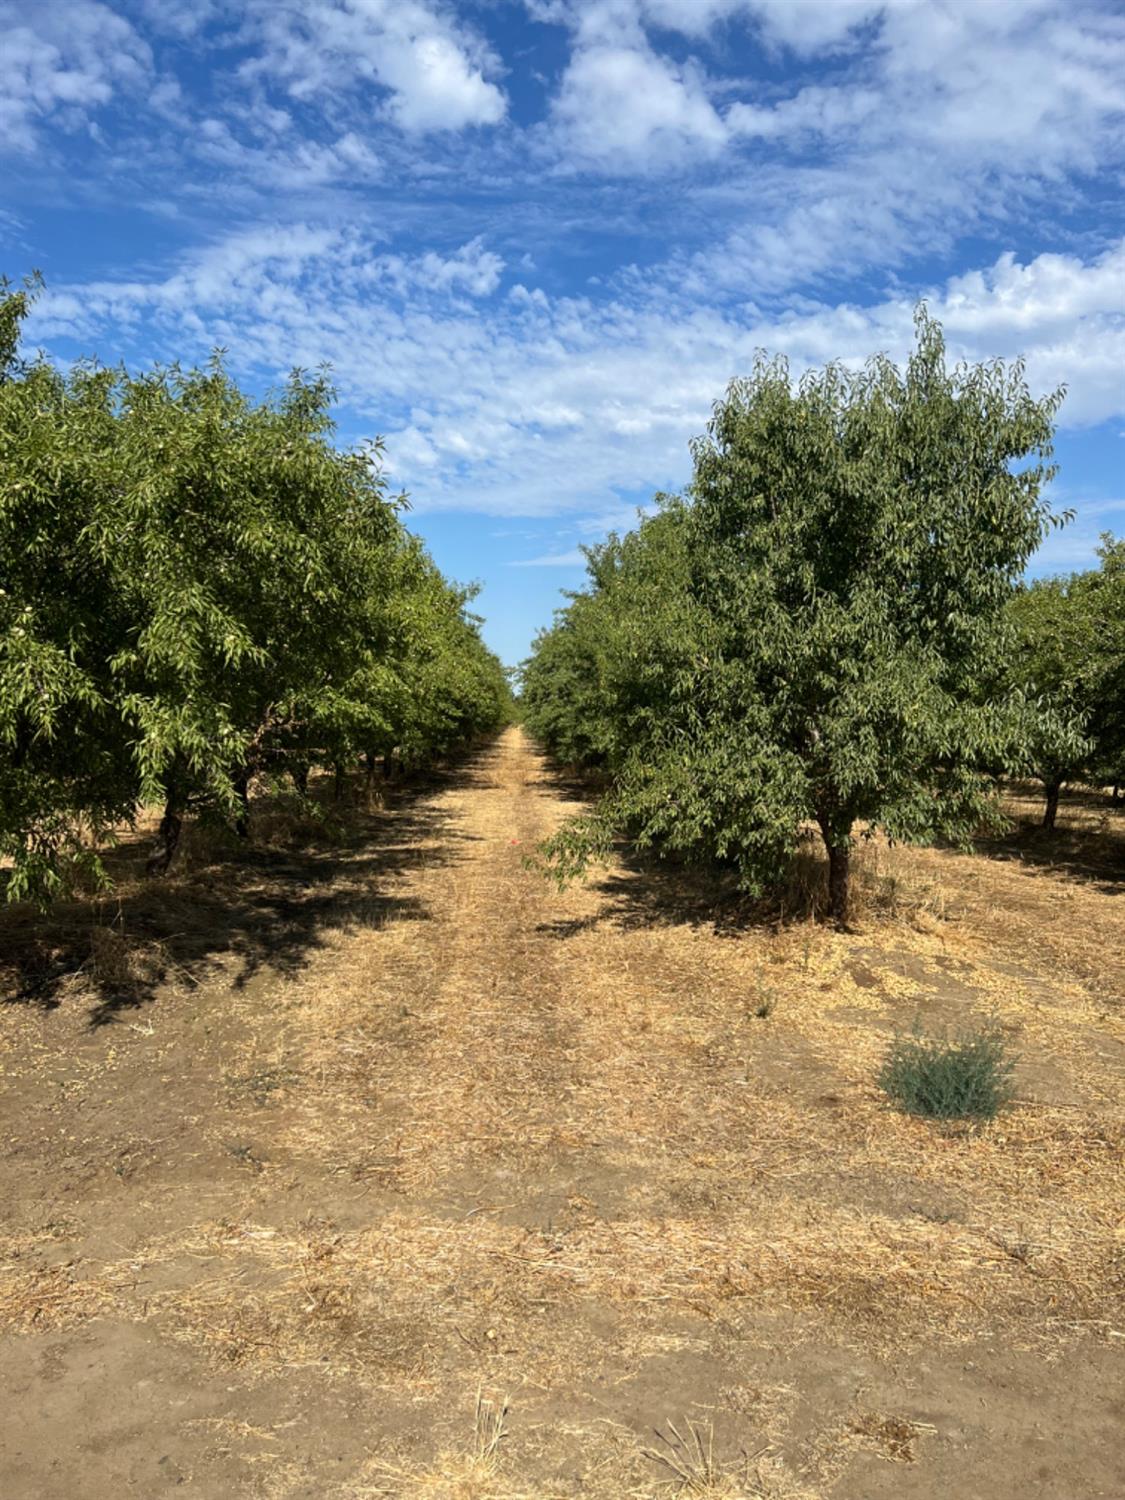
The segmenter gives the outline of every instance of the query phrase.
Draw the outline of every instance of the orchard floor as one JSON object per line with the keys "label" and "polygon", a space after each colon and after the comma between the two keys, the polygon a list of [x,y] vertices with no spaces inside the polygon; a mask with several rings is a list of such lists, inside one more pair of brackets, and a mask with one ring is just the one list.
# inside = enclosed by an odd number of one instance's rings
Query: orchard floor
{"label": "orchard floor", "polygon": [[[174,1492],[203,1500],[350,1500],[360,1496],[625,1497],[675,1492],[675,1475],[654,1453],[695,1472],[694,1494],[814,1500],[1119,1500],[1125,1493],[1125,1253],[1122,1246],[1125,910],[1123,871],[998,844],[986,855],[868,853],[865,913],[846,935],[809,923],[741,925],[665,876],[621,866],[561,895],[523,861],[579,798],[512,729],[465,765],[360,822],[343,845],[219,862],[157,889],[125,886],[111,929],[79,964],[56,942],[51,968],[29,916],[2,926],[8,1004],[0,1008],[0,1369],[0,1493],[8,1500],[122,1500]],[[892,1111],[873,1082],[889,1036],[917,1020],[938,1030],[990,1018],[1020,1053],[1016,1102],[986,1130],[939,1127]],[[712,1454],[676,1457],[669,1422]]]}

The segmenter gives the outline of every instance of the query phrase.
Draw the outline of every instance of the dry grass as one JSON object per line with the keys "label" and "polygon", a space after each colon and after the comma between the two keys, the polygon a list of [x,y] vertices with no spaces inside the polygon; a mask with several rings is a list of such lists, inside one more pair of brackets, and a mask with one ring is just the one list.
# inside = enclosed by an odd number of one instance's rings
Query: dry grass
{"label": "dry grass", "polygon": [[403,1495],[407,1493],[432,1500],[520,1500],[529,1492],[512,1486],[502,1475],[501,1444],[507,1436],[508,1398],[488,1396],[478,1389],[476,1404],[472,1445],[467,1452],[442,1452],[431,1466],[421,1469],[405,1468],[377,1460],[372,1465],[373,1486],[364,1485],[349,1488],[349,1496]]}
{"label": "dry grass", "polygon": [[[683,891],[625,867],[560,898],[525,869],[521,855],[569,809],[557,787],[514,738],[479,771],[416,809],[380,814],[381,858],[350,837],[295,893],[292,866],[216,867],[153,891],[124,889],[120,916],[94,930],[61,1008],[84,992],[152,996],[162,1075],[173,1090],[198,1032],[162,1037],[172,1004],[238,1025],[208,1057],[208,1094],[184,1112],[228,1111],[221,1149],[249,1164],[217,1215],[174,1184],[122,1246],[83,1258],[65,1235],[30,1230],[0,1257],[0,1324],[32,1333],[112,1318],[148,1329],[246,1390],[276,1379],[395,1405],[399,1424],[325,1496],[405,1495],[494,1500],[577,1492],[608,1497],[666,1492],[724,1497],[842,1497],[854,1462],[925,1463],[932,1432],[923,1417],[854,1391],[820,1396],[800,1419],[797,1400],[737,1397],[732,1373],[785,1352],[809,1371],[833,1349],[882,1362],[918,1349],[1002,1347],[1036,1367],[1076,1346],[1118,1348],[1125,1332],[1122,932],[1109,876],[995,849],[990,857],[863,846],[855,932],[790,919],[732,928]],[[990,1126],[937,1125],[890,1110],[875,1082],[889,1039],[919,1018],[931,1029],[992,1022],[1023,1057],[1015,1102]],[[209,947],[200,898],[206,886],[248,915]],[[42,1038],[30,1052],[10,1024],[8,1076],[34,1083],[47,1056]],[[690,1403],[701,1402],[643,1458],[643,1428]],[[105,1051],[89,1054],[76,1090],[127,1066]],[[452,1417],[480,1381],[499,1395],[479,1400],[468,1442]],[[263,1496],[305,1493],[278,1456]],[[822,876],[811,860],[791,894],[794,911]],[[683,1370],[668,1401],[666,1370]]]}
{"label": "dry grass", "polygon": [[[714,1223],[702,1218],[634,1220],[623,1226],[599,1222],[546,1234],[477,1217],[459,1230],[444,1219],[392,1213],[376,1229],[331,1234],[319,1226],[291,1238],[262,1225],[212,1226],[193,1241],[148,1245],[126,1263],[108,1266],[84,1294],[129,1316],[158,1316],[170,1335],[199,1346],[226,1367],[272,1371],[315,1368],[329,1378],[432,1389],[443,1345],[458,1337],[503,1379],[579,1382],[590,1358],[578,1313],[583,1305],[617,1306],[636,1331],[656,1329],[661,1315],[690,1309],[734,1321],[763,1307],[816,1310],[819,1336],[859,1332],[872,1347],[894,1348],[907,1338],[934,1334],[969,1340],[983,1321],[1011,1342],[1046,1350],[1081,1326],[1113,1332],[1108,1300],[1125,1289],[1125,1261],[1111,1225],[1054,1228],[1024,1216],[977,1227],[811,1206],[805,1199],[761,1195],[751,1224]],[[129,1270],[186,1255],[223,1268],[223,1273],[138,1300],[128,1284]],[[555,1313],[529,1349],[525,1328],[546,1299]]]}
{"label": "dry grass", "polygon": [[99,1267],[96,1275],[67,1250],[75,1229],[73,1222],[64,1219],[31,1226],[25,1231],[0,1234],[0,1328],[14,1329],[22,1333],[49,1333],[78,1326],[117,1306],[137,1284],[136,1266],[127,1264]]}
{"label": "dry grass", "polygon": [[722,1460],[716,1456],[714,1426],[688,1416],[679,1427],[670,1419],[655,1434],[658,1445],[642,1450],[643,1454],[667,1472],[676,1495],[706,1500],[815,1500],[811,1493],[795,1478],[767,1444],[752,1454],[743,1454],[736,1460]]}

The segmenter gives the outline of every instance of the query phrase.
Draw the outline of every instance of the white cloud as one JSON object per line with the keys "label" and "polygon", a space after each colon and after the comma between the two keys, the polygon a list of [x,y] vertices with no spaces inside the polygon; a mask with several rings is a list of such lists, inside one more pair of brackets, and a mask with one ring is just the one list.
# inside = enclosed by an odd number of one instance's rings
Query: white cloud
{"label": "white cloud", "polygon": [[641,31],[656,29],[678,33],[694,40],[706,39],[721,24],[736,22],[756,29],[769,43],[803,54],[836,50],[853,44],[855,29],[898,9],[911,9],[930,0],[524,0],[528,10],[537,19],[569,26],[581,40],[613,37],[636,37]]}
{"label": "white cloud", "polygon": [[[37,307],[30,325],[32,338],[72,337],[88,344],[110,322],[124,334],[143,325],[159,340],[170,337],[169,358],[184,340],[198,351],[218,344],[231,345],[237,359],[245,346],[247,360],[280,373],[295,364],[311,368],[329,360],[352,378],[371,361],[392,367],[407,347],[413,360],[421,355],[407,329],[420,323],[408,310],[413,301],[428,309],[423,328],[437,307],[451,330],[457,328],[457,296],[487,297],[497,284],[504,261],[475,240],[446,255],[432,251],[412,256],[386,253],[345,230],[305,224],[256,226],[235,232],[186,258],[177,271],[160,281],[95,281],[71,288],[52,286]],[[425,395],[425,386],[396,379],[394,389],[404,399]],[[370,388],[380,388],[380,378],[360,378],[353,388],[361,397]],[[444,447],[468,451],[467,439],[445,434]],[[415,431],[416,453],[431,441]],[[363,342],[365,329],[377,342]],[[402,302],[406,310],[391,314]]]}
{"label": "white cloud", "polygon": [[586,566],[586,556],[580,549],[575,548],[564,553],[556,554],[547,554],[527,559],[511,561],[508,565],[514,567],[546,567],[579,568]]}
{"label": "white cloud", "polygon": [[1120,172],[1125,158],[1125,19],[1099,7],[1040,0],[1025,4],[924,4],[900,0],[870,18],[875,40],[853,55],[837,84],[799,87],[782,99],[737,98],[726,112],[725,124],[741,146],[740,166],[732,165],[723,190],[729,198],[739,191],[755,208],[703,251],[674,261],[669,278],[693,293],[706,286],[777,290],[831,278],[840,283],[876,266],[907,265],[915,256],[947,254],[961,235],[991,231],[1021,216],[1052,225],[1078,190],[1075,174]]}
{"label": "white cloud", "polygon": [[727,130],[708,97],[699,71],[691,67],[678,67],[647,49],[627,46],[599,45],[578,49],[567,68],[553,114],[562,138],[561,149],[568,162],[596,163],[609,172],[642,170],[720,151],[727,138]]}
{"label": "white cloud", "polygon": [[118,88],[138,88],[151,70],[151,52],[126,20],[95,0],[52,0],[49,4],[33,5],[0,0],[0,151],[29,151],[37,147],[41,125],[49,121],[71,127],[86,123],[94,111],[110,102]]}
{"label": "white cloud", "polygon": [[[923,146],[933,153],[939,172],[945,162],[1040,173],[1093,163],[1100,149],[1119,145],[1125,83],[1125,20],[1099,5],[1076,0],[1022,0],[1018,3],[955,0],[939,5],[927,0],[749,0],[746,5],[730,6],[754,18],[768,34],[807,54],[829,50],[848,40],[851,64],[832,85],[805,86],[778,102],[742,99],[727,118],[741,132],[775,140],[814,131],[861,152]],[[862,50],[853,27],[867,22]]]}
{"label": "white cloud", "polygon": [[386,51],[379,68],[380,80],[394,91],[393,113],[398,123],[408,131],[454,129],[473,124],[495,124],[505,115],[504,97],[496,85],[487,81],[452,38],[435,31],[398,38]]}
{"label": "white cloud", "polygon": [[1031,330],[1041,335],[1049,329],[1053,337],[1070,335],[1080,321],[1092,317],[1125,315],[1125,241],[1121,241],[1087,263],[1075,256],[1043,253],[1027,264],[1020,264],[1012,252],[1005,253],[990,267],[951,277],[942,300],[945,314],[951,325],[978,338],[1003,338],[1005,344]]}
{"label": "white cloud", "polygon": [[256,118],[249,122],[259,135],[268,134],[265,143],[249,142],[235,134],[225,119],[205,118],[193,127],[193,144],[202,159],[270,190],[306,191],[338,182],[350,185],[373,181],[381,175],[382,165],[378,155],[352,130],[327,143],[302,137],[289,130],[289,120],[282,111],[273,132],[263,132],[260,112],[255,111]]}
{"label": "white cloud", "polygon": [[[797,53],[806,55],[823,51],[835,51],[853,44],[855,30],[862,25],[904,11],[909,11],[931,0],[745,0],[721,7],[726,14],[741,11],[747,13],[759,25],[768,39]],[[657,9],[663,3],[677,6],[677,0],[648,0]],[[681,0],[685,10],[692,0]]]}
{"label": "white cloud", "polygon": [[880,96],[875,90],[861,87],[846,89],[811,86],[802,89],[794,96],[768,108],[737,102],[729,108],[726,118],[726,126],[733,134],[775,141],[789,141],[805,136],[834,136],[843,131],[850,132],[871,121],[880,107]]}
{"label": "white cloud", "polygon": [[504,264],[502,257],[484,248],[482,240],[478,237],[447,256],[428,251],[419,256],[388,255],[379,257],[372,262],[370,269],[373,274],[387,281],[400,293],[416,287],[431,291],[449,291],[462,290],[476,297],[488,296],[498,287]]}
{"label": "white cloud", "polygon": [[[465,16],[498,17],[491,0],[0,0],[0,149],[41,151],[31,168],[10,175],[30,206],[25,227],[0,217],[18,268],[41,260],[40,204],[117,210],[127,237],[137,209],[167,215],[153,244],[98,236],[90,253],[118,259],[179,237],[185,251],[165,268],[53,287],[33,314],[32,337],[114,359],[195,358],[224,343],[241,379],[265,385],[292,365],[336,367],[348,433],[385,432],[390,468],[419,506],[569,519],[529,568],[578,566],[570,541],[632,524],[635,499],[686,480],[689,443],[732,375],[748,370],[758,346],[787,352],[795,369],[883,349],[900,360],[910,346],[912,304],[923,293],[945,325],[953,357],[1026,356],[1034,390],[1070,385],[1062,419],[1073,426],[1125,415],[1125,241],[1107,244],[1125,157],[1125,17],[1115,0],[524,0],[533,13],[567,28],[557,66],[537,31],[498,57]],[[1084,500],[1082,523],[1051,542],[1056,559],[1085,557],[1098,523]],[[506,69],[520,70],[516,119],[507,118]],[[98,150],[58,149],[64,132],[87,132]],[[215,223],[244,225],[190,248]]]}
{"label": "white cloud", "polygon": [[497,64],[489,51],[475,36],[443,11],[420,0],[310,0],[298,8],[282,7],[269,0],[253,0],[249,24],[261,50],[242,70],[247,77],[269,76],[280,79],[296,99],[309,99],[372,82],[390,91],[388,114],[403,130],[420,133],[499,123],[507,112],[502,90],[486,76]]}
{"label": "white cloud", "polygon": [[983,158],[1011,169],[1049,170],[1092,164],[1102,146],[1113,145],[1122,123],[1125,80],[1125,19],[1097,6],[1044,0],[1015,4],[937,6],[905,1],[887,12],[880,35],[885,102],[913,106],[898,120],[884,116],[880,128],[886,134],[903,128],[915,139],[927,142],[945,157]]}
{"label": "white cloud", "polygon": [[[660,289],[697,297],[718,286],[743,297],[831,280],[841,284],[870,270],[948,253],[960,236],[993,232],[1024,213],[1053,225],[1079,189],[1075,175],[1125,169],[1125,16],[1093,0],[783,0],[527,0],[534,13],[570,27],[574,47],[551,110],[552,146],[563,165],[609,175],[649,174],[690,164],[713,166],[688,188],[696,213],[715,226],[708,246],[693,253],[673,252],[665,266],[641,272]],[[752,50],[754,39],[785,54],[790,84],[724,76],[716,67],[730,61],[736,29]],[[713,65],[708,77],[698,61],[674,62],[656,50],[670,30]],[[805,62],[831,57],[831,75],[810,81]]]}
{"label": "white cloud", "polygon": [[139,0],[141,11],[147,23],[159,31],[178,37],[187,38],[196,36],[209,24],[222,17],[226,7],[223,0]]}
{"label": "white cloud", "polygon": [[926,292],[957,359],[1026,354],[1029,383],[1039,393],[1069,383],[1063,421],[1079,425],[1125,414],[1125,287],[1125,242],[1092,260],[1045,254],[1025,263],[1005,255],[985,270],[867,304],[808,302],[776,314],[641,301],[492,297],[489,252],[477,241],[455,251],[398,257],[349,232],[299,225],[264,227],[232,235],[162,280],[52,288],[34,312],[31,337],[47,341],[68,334],[115,357],[134,330],[169,356],[201,356],[215,342],[229,345],[239,373],[271,381],[293,364],[314,367],[327,359],[362,430],[385,433],[393,472],[422,508],[457,508],[512,515],[620,514],[628,496],[680,486],[689,474],[688,439],[700,431],[730,378],[749,369],[759,346],[789,354],[795,372],[835,357],[857,362],[880,348],[900,360],[911,346],[913,297]]}

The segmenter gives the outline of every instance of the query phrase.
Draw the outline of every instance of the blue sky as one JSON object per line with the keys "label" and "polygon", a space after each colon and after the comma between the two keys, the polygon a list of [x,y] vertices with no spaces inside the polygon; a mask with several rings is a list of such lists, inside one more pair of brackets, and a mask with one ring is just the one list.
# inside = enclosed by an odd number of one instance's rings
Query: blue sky
{"label": "blue sky", "polygon": [[222,344],[243,383],[264,390],[293,365],[332,364],[340,390],[342,440],[383,434],[393,483],[412,495],[412,520],[447,573],[481,581],[487,639],[512,662],[583,574],[578,547],[624,525],[655,490],[680,488],[690,473],[688,444],[729,379],[747,369],[757,347],[787,352],[794,367],[909,348],[912,304],[925,295],[959,357],[1025,354],[1033,387],[1066,385],[1055,499],[1079,514],[1036,561],[1038,571],[1084,565],[1102,531],[1125,528],[1125,9],[1114,0],[269,0],[0,0],[0,267],[13,277],[38,266],[48,280],[29,332],[54,357],[96,355],[104,361],[195,360]]}

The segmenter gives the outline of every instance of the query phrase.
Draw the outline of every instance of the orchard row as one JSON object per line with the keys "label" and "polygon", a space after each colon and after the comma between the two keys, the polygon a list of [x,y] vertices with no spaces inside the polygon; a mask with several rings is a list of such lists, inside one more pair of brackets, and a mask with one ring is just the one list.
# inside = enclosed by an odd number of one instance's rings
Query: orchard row
{"label": "orchard row", "polygon": [[904,370],[882,355],[857,370],[834,364],[794,381],[785,361],[761,359],[749,378],[732,384],[694,450],[694,476],[684,496],[664,497],[634,531],[588,551],[590,582],[539,638],[523,675],[527,726],[556,756],[601,772],[609,789],[591,814],[564,825],[545,850],[561,880],[577,874],[620,833],[677,857],[733,865],[745,890],[761,895],[780,885],[806,828],[819,826],[829,859],[829,906],[835,919],[847,920],[851,851],[858,836],[881,831],[895,841],[966,843],[982,825],[998,822],[997,779],[1004,774],[1040,775],[1053,799],[1067,778],[1125,781],[1125,544],[1105,541],[1100,568],[1084,576],[1025,586],[1024,571],[1049,529],[1066,521],[1047,505],[1053,423],[1063,392],[1035,399],[1019,362],[948,367],[941,327],[919,308],[915,347]]}
{"label": "orchard row", "polygon": [[333,446],[332,389],[324,378],[294,373],[278,395],[259,402],[242,393],[217,357],[204,369],[159,368],[139,375],[82,364],[67,371],[20,356],[19,333],[36,288],[0,290],[0,860],[8,899],[55,895],[78,863],[99,868],[98,853],[111,829],[156,804],[163,816],[149,868],[160,873],[172,859],[185,815],[203,813],[244,827],[251,781],[285,772],[303,786],[311,766],[376,765],[392,754],[414,767],[496,727],[508,712],[509,689],[501,665],[482,643],[467,591],[446,581],[401,519],[405,500],[389,494],[378,443],[349,453]]}

